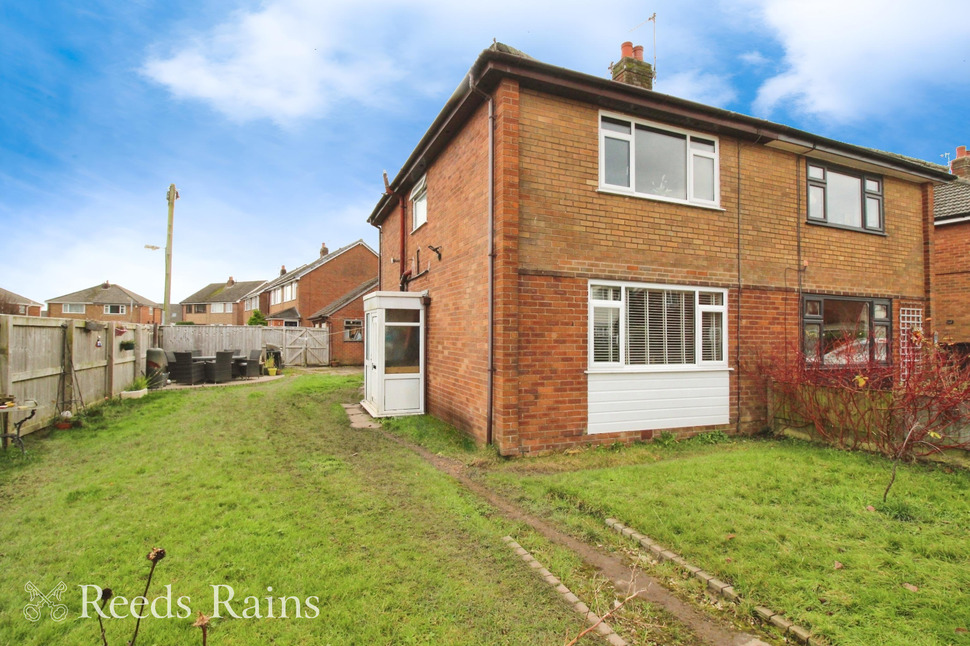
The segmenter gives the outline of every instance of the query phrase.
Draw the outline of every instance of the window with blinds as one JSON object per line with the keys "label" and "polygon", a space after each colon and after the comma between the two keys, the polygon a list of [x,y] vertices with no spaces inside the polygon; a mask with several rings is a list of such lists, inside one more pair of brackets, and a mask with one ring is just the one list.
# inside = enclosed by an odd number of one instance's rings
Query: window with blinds
{"label": "window with blinds", "polygon": [[726,353],[724,327],[726,312],[726,295],[725,291],[697,290],[688,288],[630,284],[607,285],[590,283],[590,297],[591,367],[629,367],[724,364]]}

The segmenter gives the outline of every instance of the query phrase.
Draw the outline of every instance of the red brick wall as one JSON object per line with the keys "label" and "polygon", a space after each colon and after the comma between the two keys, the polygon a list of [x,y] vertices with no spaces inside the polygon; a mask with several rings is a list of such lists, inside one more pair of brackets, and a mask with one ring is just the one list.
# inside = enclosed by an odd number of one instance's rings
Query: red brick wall
{"label": "red brick wall", "polygon": [[344,335],[345,321],[350,320],[360,321],[362,330],[364,317],[363,302],[363,295],[331,315],[328,320],[329,326],[330,353],[332,365],[364,365],[364,341],[344,341]]}
{"label": "red brick wall", "polygon": [[125,315],[110,315],[104,313],[104,306],[100,304],[94,305],[90,304],[86,305],[84,314],[63,313],[63,305],[59,303],[49,303],[48,308],[48,317],[90,320],[108,322],[153,323],[152,309],[155,322],[161,322],[161,308],[153,308],[136,305],[125,304],[126,310]]}
{"label": "red brick wall", "polygon": [[367,281],[376,277],[378,270],[378,257],[364,245],[357,245],[299,278],[296,299],[270,306],[263,312],[267,317],[292,307],[297,307],[301,317],[300,326],[312,327],[310,316]]}
{"label": "red brick wall", "polygon": [[[413,232],[411,202],[406,203],[404,268],[418,275],[408,286],[410,292],[429,291],[431,302],[427,309],[427,394],[426,401],[430,413],[459,427],[483,442],[486,434],[488,249],[487,244],[488,149],[487,109],[482,107],[472,117],[453,143],[427,170],[428,222]],[[398,291],[402,264],[390,261],[400,257],[400,208],[396,208],[382,225],[382,290]],[[441,260],[429,249],[429,245],[441,248]]]}
{"label": "red brick wall", "polygon": [[970,342],[970,221],[934,227],[934,264],[935,296],[934,311],[935,329],[939,334],[940,339],[947,342]]}
{"label": "red brick wall", "polygon": [[[886,233],[881,236],[806,223],[805,159],[786,152],[723,136],[719,137],[720,209],[708,209],[598,191],[598,110],[593,106],[536,92],[505,79],[495,91],[495,384],[493,434],[502,454],[551,450],[578,444],[626,441],[653,436],[651,431],[586,435],[587,285],[590,278],[727,288],[730,382],[730,430],[753,431],[766,426],[764,384],[758,375],[758,361],[798,349],[801,334],[799,286],[803,292],[894,298],[896,312],[901,301],[927,306],[927,193],[923,186],[884,177]],[[487,279],[486,169],[487,133],[483,106],[428,170],[429,223],[412,234],[407,212],[405,268],[425,270],[428,244],[443,246],[444,261],[431,260],[429,273],[410,284],[409,291],[431,291],[428,332],[428,406],[431,413],[459,426],[480,440],[485,438]],[[400,213],[396,208],[383,224],[383,289],[396,289],[402,265],[390,261],[399,256]],[[422,248],[420,268],[415,266],[415,251]],[[681,435],[705,429],[679,429]]]}

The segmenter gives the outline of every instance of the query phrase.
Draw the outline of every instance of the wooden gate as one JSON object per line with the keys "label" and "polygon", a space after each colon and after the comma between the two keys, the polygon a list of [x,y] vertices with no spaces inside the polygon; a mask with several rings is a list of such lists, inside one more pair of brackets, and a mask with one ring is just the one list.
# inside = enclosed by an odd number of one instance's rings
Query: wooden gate
{"label": "wooden gate", "polygon": [[180,351],[199,350],[202,354],[213,355],[218,351],[226,349],[237,349],[246,354],[255,349],[263,349],[268,343],[281,349],[284,366],[325,366],[330,364],[329,339],[325,329],[296,327],[252,326],[161,326],[161,345],[165,350]]}

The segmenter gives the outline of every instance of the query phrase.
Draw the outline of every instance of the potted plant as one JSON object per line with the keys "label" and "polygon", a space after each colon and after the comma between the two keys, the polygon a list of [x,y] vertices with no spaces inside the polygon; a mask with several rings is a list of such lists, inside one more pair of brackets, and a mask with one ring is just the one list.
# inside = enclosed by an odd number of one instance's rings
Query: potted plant
{"label": "potted plant", "polygon": [[268,375],[273,376],[277,375],[277,369],[275,365],[275,360],[273,355],[267,355],[264,366]]}
{"label": "potted plant", "polygon": [[122,350],[134,350],[135,346],[135,340],[124,340],[119,343],[119,348]]}
{"label": "potted plant", "polygon": [[143,397],[148,391],[148,379],[144,375],[140,375],[123,391],[120,393],[121,399],[135,399]]}

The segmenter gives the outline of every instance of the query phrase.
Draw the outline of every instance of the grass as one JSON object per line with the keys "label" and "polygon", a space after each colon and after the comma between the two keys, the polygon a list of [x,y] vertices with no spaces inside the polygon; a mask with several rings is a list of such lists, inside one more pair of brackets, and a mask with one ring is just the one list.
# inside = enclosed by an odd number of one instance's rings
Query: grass
{"label": "grass", "polygon": [[[479,476],[587,541],[619,545],[602,524],[605,517],[614,517],[684,556],[688,561],[733,584],[747,600],[741,610],[764,604],[839,644],[970,644],[970,606],[967,602],[970,579],[970,473],[939,466],[903,465],[886,504],[881,501],[892,463],[878,456],[845,452],[793,440],[731,440],[711,434],[685,442],[588,449],[573,454],[504,462],[477,458],[488,450],[466,452],[463,461],[480,465]],[[461,458],[462,446],[438,439],[441,448]],[[653,572],[673,582],[677,576],[664,567]]]}
{"label": "grass", "polygon": [[[86,417],[84,427],[28,439],[27,459],[11,450],[0,456],[0,644],[100,643],[97,619],[81,617],[81,585],[96,584],[130,599],[142,592],[149,564],[145,556],[153,546],[165,547],[168,556],[157,567],[149,596],[189,597],[192,617],[143,620],[138,644],[201,643],[200,629],[191,627],[197,611],[213,614],[213,585],[231,585],[237,614],[257,602],[264,618],[213,619],[208,642],[216,646],[262,643],[307,644],[385,643],[404,644],[561,644],[577,627],[577,618],[500,540],[507,533],[560,567],[579,573],[579,561],[500,516],[407,450],[373,432],[350,430],[340,404],[354,397],[360,379],[309,375],[261,385],[152,394],[138,401],[112,401]],[[35,624],[23,618],[28,580],[46,593],[62,580],[69,586],[62,600],[71,611],[64,622],[52,622],[47,610]],[[290,618],[267,618],[267,597],[317,598],[318,617]],[[135,625],[130,618],[105,620],[108,644],[126,644]]]}

